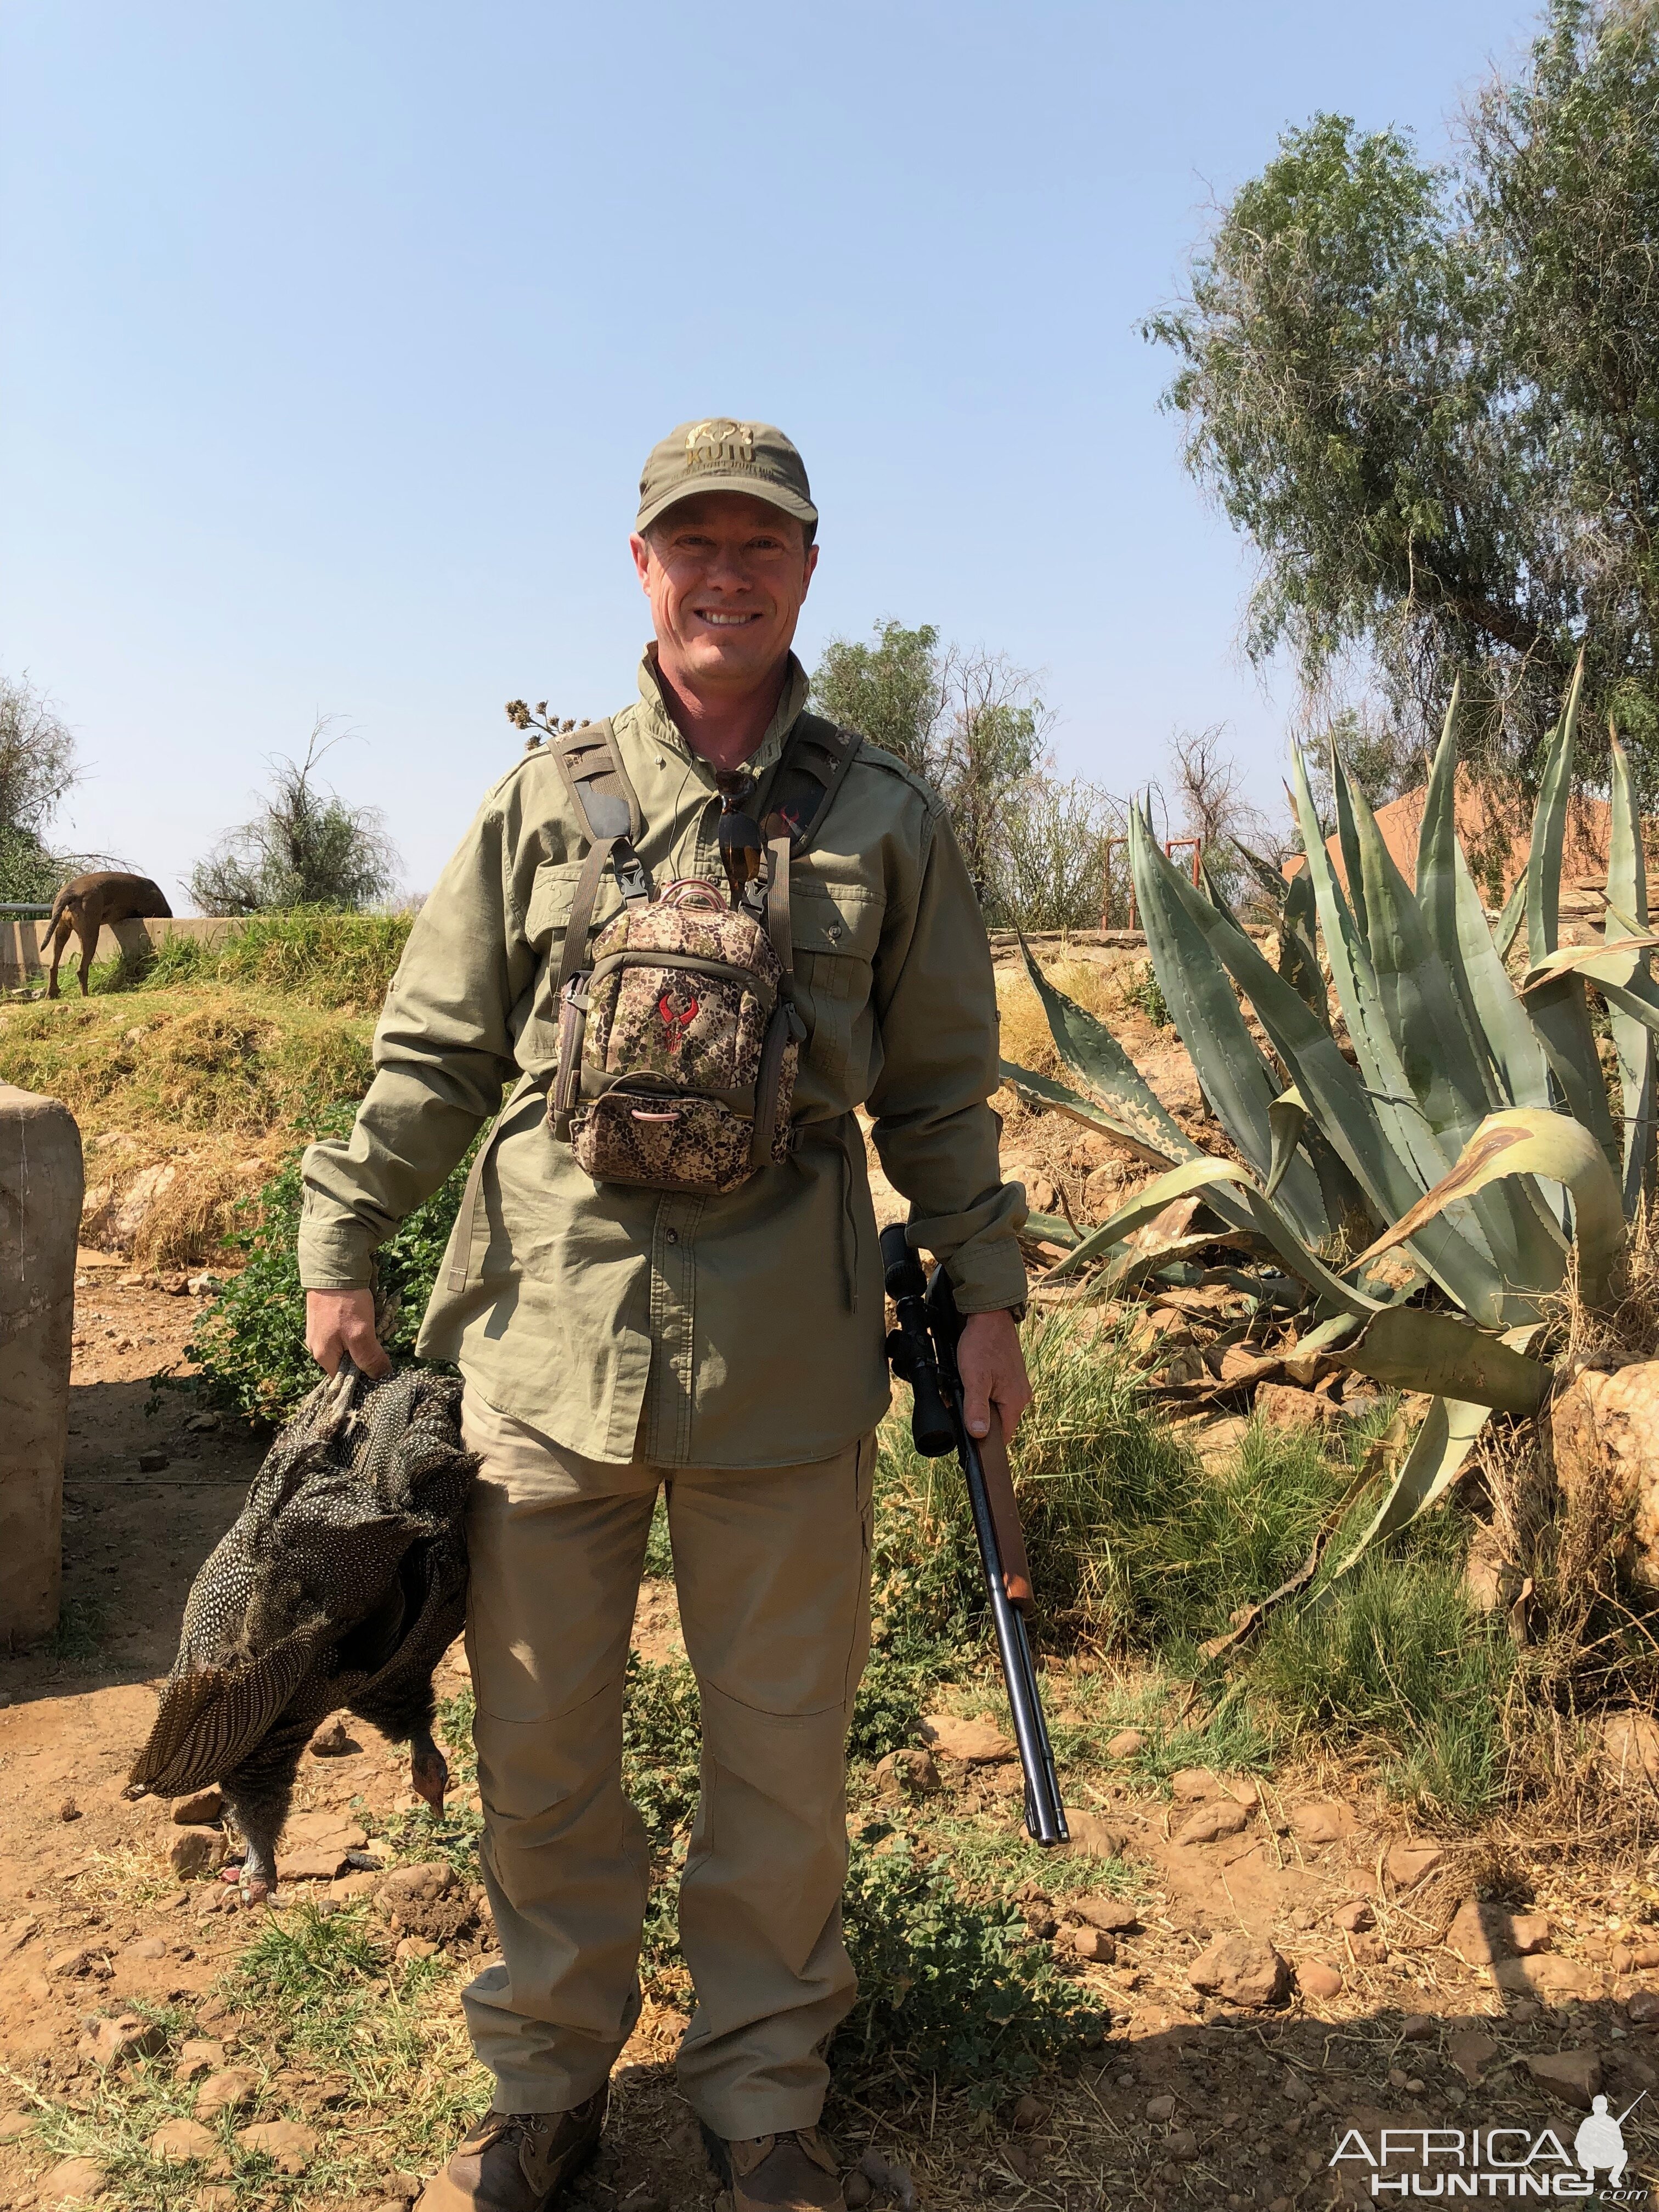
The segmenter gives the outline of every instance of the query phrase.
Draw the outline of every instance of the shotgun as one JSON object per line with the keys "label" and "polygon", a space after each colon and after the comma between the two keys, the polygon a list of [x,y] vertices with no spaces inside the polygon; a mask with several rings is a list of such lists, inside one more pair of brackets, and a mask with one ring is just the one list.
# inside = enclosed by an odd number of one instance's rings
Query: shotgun
{"label": "shotgun", "polygon": [[910,1384],[913,1395],[912,1434],[916,1449],[923,1457],[938,1458],[956,1451],[964,1473],[1025,1784],[1024,1813],[1028,1832],[1041,1845],[1054,1846],[1069,1840],[1024,1619],[1033,1595],[1004,1441],[994,1407],[988,1437],[977,1441],[968,1432],[956,1350],[963,1326],[948,1277],[940,1267],[928,1279],[908,1244],[905,1226],[893,1224],[880,1237],[887,1294],[895,1304],[897,1326],[887,1335],[887,1354],[895,1374]]}

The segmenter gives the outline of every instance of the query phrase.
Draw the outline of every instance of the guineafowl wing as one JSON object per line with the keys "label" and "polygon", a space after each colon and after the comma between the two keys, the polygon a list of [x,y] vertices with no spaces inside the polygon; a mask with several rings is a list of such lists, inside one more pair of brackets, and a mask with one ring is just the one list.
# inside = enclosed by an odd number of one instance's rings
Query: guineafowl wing
{"label": "guineafowl wing", "polygon": [[151,1734],[131,1771],[128,1787],[135,1793],[176,1796],[218,1781],[244,1759],[283,1714],[314,1659],[321,1624],[294,1632],[268,1652],[237,1666],[208,1666],[173,1676],[165,1687]]}

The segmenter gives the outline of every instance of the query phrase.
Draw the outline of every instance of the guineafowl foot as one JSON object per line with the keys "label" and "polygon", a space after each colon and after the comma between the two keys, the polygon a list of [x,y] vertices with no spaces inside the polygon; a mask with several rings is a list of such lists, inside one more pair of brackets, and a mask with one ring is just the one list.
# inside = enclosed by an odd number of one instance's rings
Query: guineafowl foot
{"label": "guineafowl foot", "polygon": [[430,1735],[411,1740],[410,1773],[412,1789],[437,1814],[441,1814],[449,1778],[447,1761]]}
{"label": "guineafowl foot", "polygon": [[273,1858],[250,1843],[240,1879],[240,1888],[245,1904],[252,1905],[265,1903],[276,1891],[277,1877]]}

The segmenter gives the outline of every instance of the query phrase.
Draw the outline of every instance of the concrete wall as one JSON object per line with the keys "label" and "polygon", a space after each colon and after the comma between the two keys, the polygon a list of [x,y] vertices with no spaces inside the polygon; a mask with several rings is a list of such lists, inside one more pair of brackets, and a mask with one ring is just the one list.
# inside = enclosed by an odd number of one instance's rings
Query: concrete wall
{"label": "concrete wall", "polygon": [[[209,943],[220,942],[237,924],[225,917],[126,921],[102,930],[94,958],[101,962],[141,953],[146,946],[157,947],[171,934]],[[46,923],[0,917],[0,988],[14,988],[45,982],[50,957],[41,951],[47,931]],[[81,942],[72,933],[59,963],[59,990],[77,989]]]}
{"label": "concrete wall", "polygon": [[79,1129],[63,1103],[0,1085],[0,1640],[23,1642],[51,1632],[58,1619],[61,1568],[62,1492],[67,1431],[77,1236],[82,1200],[82,1165]]}

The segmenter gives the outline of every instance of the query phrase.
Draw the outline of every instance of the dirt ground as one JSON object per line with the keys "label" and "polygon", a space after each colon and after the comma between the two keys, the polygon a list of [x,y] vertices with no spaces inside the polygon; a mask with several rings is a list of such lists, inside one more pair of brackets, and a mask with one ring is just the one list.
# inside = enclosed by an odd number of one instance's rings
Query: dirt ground
{"label": "dirt ground", "polygon": [[[1469,2131],[1509,2128],[1501,2158],[1530,2157],[1529,2173],[1565,2174],[1590,2097],[1604,2094],[1632,2155],[1621,2203],[1650,2202],[1659,2161],[1659,1894],[1640,1844],[1611,1854],[1582,1835],[1419,1838],[1354,1774],[1299,1774],[1269,1790],[1196,1773],[1177,1778],[1174,1801],[1119,1787],[1097,1760],[1072,1794],[1085,1841],[1118,1854],[1132,1879],[1094,1900],[1132,1908],[1098,1960],[1082,1956],[1089,1863],[1052,1858],[1025,1897],[1028,1923],[1111,2008],[1113,2035],[1079,2067],[986,2114],[899,2086],[882,2106],[837,2103],[832,2116],[846,2157],[906,2172],[926,2212],[987,2204],[1017,2212],[1097,2212],[1133,2204],[1289,2207],[1371,2199],[1374,2182],[1418,2172],[1425,2130],[1439,2131],[1420,2195],[1466,2154]],[[233,1909],[225,1885],[170,1874],[168,1808],[122,1800],[124,1771],[147,1729],[192,1575],[238,1507],[259,1446],[166,1392],[150,1413],[150,1375],[178,1360],[198,1306],[90,1266],[81,1274],[65,1522],[65,1625],[55,1644],[0,1660],[0,2202],[5,2212],[63,2203],[68,2184],[113,2212],[149,2204],[49,2161],[30,2123],[47,2103],[89,2109],[103,2075],[87,2025],[135,2000],[173,2007],[196,2036],[257,2076],[256,2114],[387,2152],[368,2192],[296,2176],[209,2180],[181,2203],[402,2210],[417,2180],[397,2159],[397,2116],[342,2108],[337,2086],[288,2062],[276,2024],[228,2014],[220,1983],[264,1917]],[[684,2016],[651,2002],[619,2069],[607,2146],[571,2201],[598,2212],[678,2212],[714,2198],[670,2063]],[[355,1723],[352,1749],[304,1762],[295,1827],[409,1804],[403,1759]],[[1232,1935],[1273,1942],[1303,1984],[1267,2008],[1195,1990],[1190,1972],[1201,1951]],[[1018,1824],[1017,1770],[940,1754],[928,1815],[998,1834]],[[1460,1957],[1455,1912],[1478,1889],[1505,1892],[1532,1915],[1538,1948],[1496,1969]],[[636,1641],[658,1659],[675,1647],[672,1590],[656,1584],[643,1596]],[[373,1887],[372,1875],[284,1886],[286,1897],[337,1900]],[[1478,2160],[1489,2194],[1511,2195],[1495,2145]],[[1079,1684],[1057,1668],[1047,1692],[1062,1721]],[[434,1998],[451,2007],[465,1960]],[[872,2201],[904,2202],[896,2176]],[[464,1682],[456,1654],[441,1688]]]}

